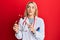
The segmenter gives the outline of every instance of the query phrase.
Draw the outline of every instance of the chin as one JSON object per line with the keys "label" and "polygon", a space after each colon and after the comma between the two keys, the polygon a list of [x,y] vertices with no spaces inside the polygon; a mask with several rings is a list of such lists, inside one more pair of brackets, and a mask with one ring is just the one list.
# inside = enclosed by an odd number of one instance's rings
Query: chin
{"label": "chin", "polygon": [[29,15],[34,15],[31,13],[29,13]]}

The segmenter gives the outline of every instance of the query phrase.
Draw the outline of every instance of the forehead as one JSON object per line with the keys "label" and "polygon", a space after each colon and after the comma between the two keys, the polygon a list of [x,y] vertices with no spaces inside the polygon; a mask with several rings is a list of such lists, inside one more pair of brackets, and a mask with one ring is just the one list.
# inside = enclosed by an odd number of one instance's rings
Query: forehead
{"label": "forehead", "polygon": [[29,3],[28,6],[35,6],[33,3]]}

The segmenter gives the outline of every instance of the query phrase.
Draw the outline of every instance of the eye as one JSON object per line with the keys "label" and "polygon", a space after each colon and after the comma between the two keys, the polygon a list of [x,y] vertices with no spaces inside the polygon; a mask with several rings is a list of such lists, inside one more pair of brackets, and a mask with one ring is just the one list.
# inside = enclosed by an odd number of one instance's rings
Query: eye
{"label": "eye", "polygon": [[34,9],[34,6],[31,8]]}
{"label": "eye", "polygon": [[30,6],[27,6],[27,8],[30,8]]}

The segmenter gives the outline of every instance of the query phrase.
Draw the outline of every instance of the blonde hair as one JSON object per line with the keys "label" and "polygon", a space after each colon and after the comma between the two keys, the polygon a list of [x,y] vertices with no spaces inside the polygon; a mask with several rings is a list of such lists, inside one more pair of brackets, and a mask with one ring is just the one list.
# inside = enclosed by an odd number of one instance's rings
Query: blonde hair
{"label": "blonde hair", "polygon": [[28,2],[28,4],[26,6],[25,13],[24,11],[24,16],[27,17],[28,15],[27,8],[30,3],[34,4],[36,9],[35,10],[35,15],[33,16],[38,16],[38,11],[37,4],[34,2]]}

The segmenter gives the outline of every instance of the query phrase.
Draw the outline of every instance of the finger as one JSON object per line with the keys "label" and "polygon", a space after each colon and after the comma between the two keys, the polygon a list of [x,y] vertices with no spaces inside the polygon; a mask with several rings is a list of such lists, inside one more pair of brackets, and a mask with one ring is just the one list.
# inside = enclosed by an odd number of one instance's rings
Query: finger
{"label": "finger", "polygon": [[14,30],[17,28],[13,27],[13,31]]}
{"label": "finger", "polygon": [[13,26],[15,27],[20,27],[17,25],[17,24]]}
{"label": "finger", "polygon": [[33,27],[33,24],[32,25]]}
{"label": "finger", "polygon": [[16,24],[18,21],[15,21]]}
{"label": "finger", "polygon": [[15,28],[17,29],[20,28],[16,26]]}
{"label": "finger", "polygon": [[31,25],[30,23],[29,25],[26,21],[26,23],[28,26],[29,28]]}
{"label": "finger", "polygon": [[18,28],[13,28],[14,31],[18,30]]}
{"label": "finger", "polygon": [[19,28],[17,24],[16,26],[12,27],[15,28]]}
{"label": "finger", "polygon": [[14,25],[19,25],[15,23]]}

